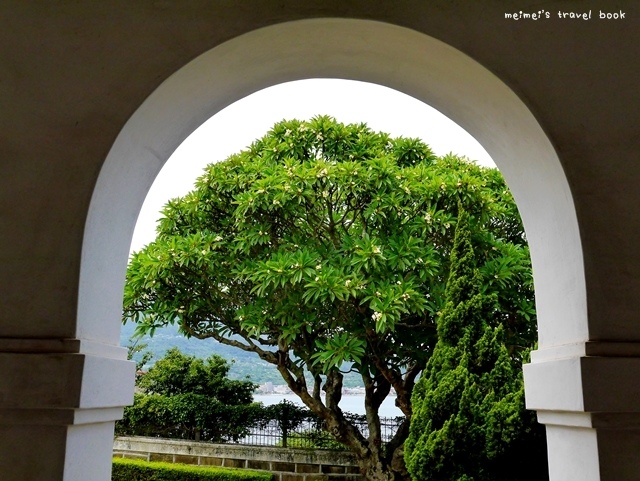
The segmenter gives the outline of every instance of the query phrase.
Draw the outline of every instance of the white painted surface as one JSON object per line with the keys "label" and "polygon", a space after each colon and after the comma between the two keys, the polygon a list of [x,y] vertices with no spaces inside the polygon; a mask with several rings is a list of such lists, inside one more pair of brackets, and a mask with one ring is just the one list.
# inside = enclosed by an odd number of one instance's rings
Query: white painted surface
{"label": "white painted surface", "polygon": [[557,157],[549,141],[525,105],[494,75],[462,53],[430,37],[404,28],[376,22],[357,20],[321,19],[286,23],[258,30],[232,40],[198,57],[165,81],[138,110],[124,127],[105,162],[95,189],[86,225],[81,270],[78,312],[78,327],[80,336],[117,344],[122,292],[129,245],[137,216],[149,187],[167,159],[189,134],[214,114],[239,98],[270,85],[302,78],[345,78],[379,83],[408,94],[436,108],[467,130],[485,147],[503,173],[517,201],[526,227],[533,260],[541,346],[587,340],[585,292],[580,240],[571,195]]}
{"label": "white painted surface", "polygon": [[547,435],[550,481],[601,481],[599,469],[599,461],[596,431],[594,429],[560,426],[547,426]]}

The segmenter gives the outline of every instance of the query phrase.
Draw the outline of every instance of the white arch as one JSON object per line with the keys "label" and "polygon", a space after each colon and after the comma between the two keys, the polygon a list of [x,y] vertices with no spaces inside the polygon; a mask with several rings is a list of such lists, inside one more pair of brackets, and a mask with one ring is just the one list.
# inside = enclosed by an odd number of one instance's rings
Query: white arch
{"label": "white arch", "polygon": [[207,52],[180,69],[153,92],[122,129],[103,166],[93,195],[85,229],[81,266],[78,308],[78,337],[97,340],[107,344],[117,344],[124,277],[129,246],[138,213],[150,186],[166,160],[189,134],[210,117],[231,103],[262,88],[287,81],[308,78],[344,78],[381,84],[406,93],[435,107],[467,130],[485,147],[503,173],[515,197],[524,221],[532,253],[539,324],[540,348],[587,340],[586,298],[581,244],[572,196],[556,153],[540,126],[524,104],[504,83],[482,66],[461,52],[431,37],[405,28],[372,21],[340,19],[314,19],[281,24],[254,31],[229,41]]}

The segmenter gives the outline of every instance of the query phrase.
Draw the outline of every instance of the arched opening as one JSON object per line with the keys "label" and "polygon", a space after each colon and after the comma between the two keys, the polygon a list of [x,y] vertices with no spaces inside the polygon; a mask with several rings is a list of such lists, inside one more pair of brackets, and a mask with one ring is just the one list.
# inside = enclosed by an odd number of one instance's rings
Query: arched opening
{"label": "arched opening", "polygon": [[324,19],[293,22],[257,30],[228,42],[195,59],[164,82],[144,103],[125,125],[107,157],[94,192],[85,230],[78,309],[79,334],[115,344],[118,338],[120,302],[129,244],[140,207],[151,184],[164,163],[185,138],[207,119],[232,102],[264,87],[302,78],[341,78],[367,81],[387,86],[408,94],[438,109],[473,135],[487,150],[503,173],[518,203],[530,243],[535,281],[541,347],[585,340],[587,336],[585,289],[579,233],[570,191],[553,147],[532,114],[517,96],[495,76],[464,54],[434,39],[407,29],[371,21]]}
{"label": "arched opening", "polygon": [[326,19],[295,22],[258,30],[223,44],[191,62],[162,84],[145,102],[124,127],[104,164],[93,198],[87,221],[82,259],[78,313],[79,335],[111,344],[118,343],[121,296],[129,244],[139,209],[153,180],[171,154],[190,133],[208,118],[230,103],[261,88],[290,80],[314,77],[331,77],[369,81],[394,88],[432,105],[462,126],[483,144],[505,176],[519,205],[531,248],[537,297],[540,345],[546,347],[585,340],[587,336],[585,297],[580,241],[571,194],[554,149],[533,116],[517,96],[496,77],[464,54],[430,37],[399,27],[368,21]]}

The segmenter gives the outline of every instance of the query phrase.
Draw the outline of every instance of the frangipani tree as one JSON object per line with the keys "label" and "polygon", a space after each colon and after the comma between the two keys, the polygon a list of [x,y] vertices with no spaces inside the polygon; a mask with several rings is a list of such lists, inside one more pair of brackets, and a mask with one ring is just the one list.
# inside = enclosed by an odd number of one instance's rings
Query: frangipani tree
{"label": "frangipani tree", "polygon": [[[499,298],[491,322],[503,322],[511,355],[517,362],[520,350],[535,341],[535,324],[529,256],[518,212],[499,172],[452,155],[439,158],[421,141],[374,132],[365,125],[343,125],[328,117],[318,117],[309,122],[283,121],[245,150],[219,163],[209,165],[191,193],[166,204],[155,241],[133,255],[128,269],[124,303],[124,319],[137,321],[139,333],[152,333],[157,327],[177,323],[185,335],[216,340],[252,352],[276,367],[291,390],[325,422],[330,432],[356,454],[368,479],[403,479],[405,474],[402,451],[412,413],[411,396],[416,379],[425,367],[437,340],[436,319],[441,309],[459,203],[473,217],[473,239],[488,282],[482,287]],[[361,432],[346,420],[340,407],[344,366],[362,376],[368,432]],[[382,444],[378,408],[393,389],[405,422],[386,446]]]}

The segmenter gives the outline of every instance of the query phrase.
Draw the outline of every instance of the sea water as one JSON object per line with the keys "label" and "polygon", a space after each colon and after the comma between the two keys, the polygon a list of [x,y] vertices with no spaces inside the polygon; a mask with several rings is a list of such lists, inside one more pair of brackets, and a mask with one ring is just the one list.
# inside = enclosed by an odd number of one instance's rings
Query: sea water
{"label": "sea water", "polygon": [[[365,414],[364,399],[364,395],[343,395],[339,405],[344,412],[348,412],[356,414]],[[299,406],[304,407],[303,403],[297,395],[293,394],[255,394],[253,399],[266,405],[270,405],[278,403],[283,400],[289,401]],[[402,416],[402,412],[395,405],[395,396],[388,396],[383,402],[379,410],[380,417],[391,417]]]}

